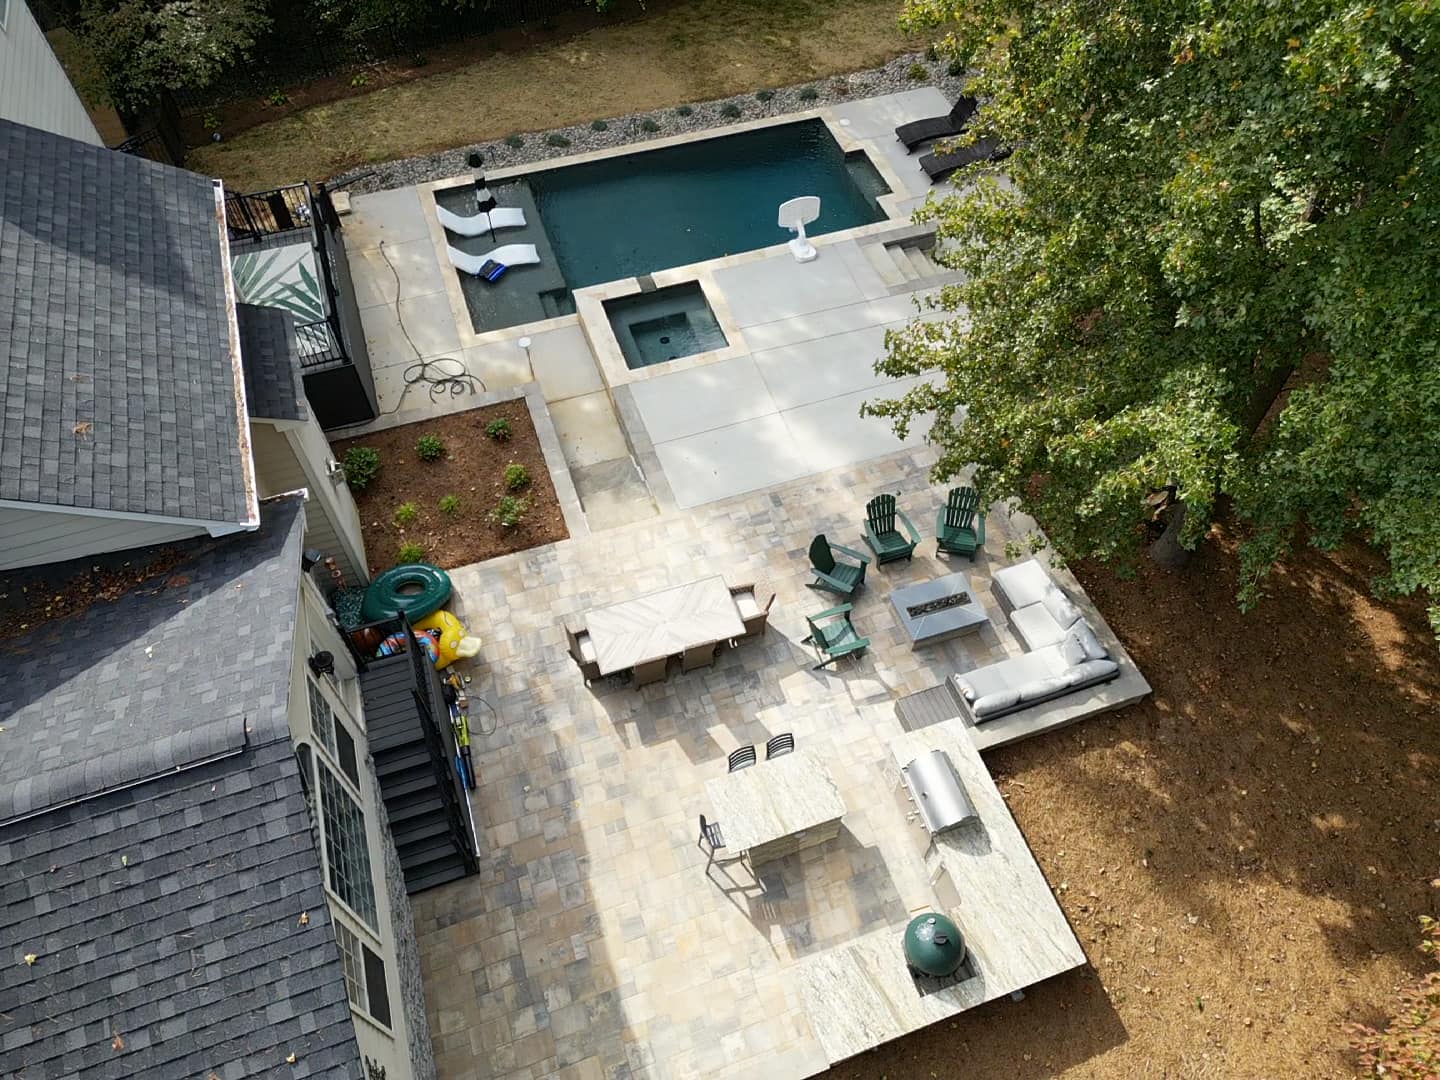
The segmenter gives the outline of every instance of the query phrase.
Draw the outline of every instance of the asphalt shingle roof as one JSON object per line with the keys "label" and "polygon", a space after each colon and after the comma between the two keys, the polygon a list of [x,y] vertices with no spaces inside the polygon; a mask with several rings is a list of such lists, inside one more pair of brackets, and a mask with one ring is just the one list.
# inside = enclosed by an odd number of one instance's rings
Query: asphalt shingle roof
{"label": "asphalt shingle roof", "polygon": [[[40,624],[35,630],[0,642],[0,804],[0,821],[232,750],[249,741],[252,745],[288,734],[287,706],[304,524],[298,497],[266,502],[259,531],[171,545],[185,557],[112,601],[99,600],[78,614]],[[21,596],[30,572],[22,569],[0,577],[0,595]],[[141,569],[147,565],[143,549],[109,557]],[[75,560],[77,573],[102,560]]]}
{"label": "asphalt shingle roof", "polygon": [[299,366],[294,318],[281,308],[240,303],[236,305],[244,370],[248,411],[251,416],[274,420],[302,420],[306,418],[303,384]]}
{"label": "asphalt shingle roof", "polygon": [[0,334],[0,499],[215,522],[252,523],[253,501],[231,336],[216,186],[206,177],[0,119]]}
{"label": "asphalt shingle roof", "polygon": [[[287,722],[303,531],[302,499],[289,496],[265,502],[259,532],[173,545],[167,558],[148,562],[144,551],[124,555],[132,567],[164,566],[124,592],[0,644],[0,974],[0,1072],[23,1080],[127,1078],[361,1078],[362,1071],[308,808]],[[0,597],[13,596],[17,582],[0,579]],[[46,581],[64,580],[61,566]]]}

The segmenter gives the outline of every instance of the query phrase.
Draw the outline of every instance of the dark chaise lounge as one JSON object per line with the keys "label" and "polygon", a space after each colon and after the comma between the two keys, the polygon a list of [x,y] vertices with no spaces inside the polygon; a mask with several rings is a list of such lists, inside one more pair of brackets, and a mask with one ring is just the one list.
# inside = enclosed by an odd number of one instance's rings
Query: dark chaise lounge
{"label": "dark chaise lounge", "polygon": [[961,147],[950,153],[940,154],[933,151],[922,156],[919,160],[920,166],[928,175],[932,184],[944,180],[957,170],[981,162],[997,162],[1009,156],[1012,151],[1010,147],[1003,146],[998,139],[992,136],[985,136],[976,140],[972,145]]}
{"label": "dark chaise lounge", "polygon": [[961,95],[948,114],[916,120],[899,126],[895,129],[897,138],[911,152],[922,143],[936,139],[955,136],[962,133],[978,108],[977,100],[967,95]]}

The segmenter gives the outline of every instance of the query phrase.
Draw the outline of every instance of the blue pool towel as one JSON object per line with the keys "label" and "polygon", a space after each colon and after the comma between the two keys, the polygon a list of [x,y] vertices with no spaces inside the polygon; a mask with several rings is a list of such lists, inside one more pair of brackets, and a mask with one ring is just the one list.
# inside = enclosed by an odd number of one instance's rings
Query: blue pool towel
{"label": "blue pool towel", "polygon": [[496,282],[507,271],[508,267],[504,264],[499,263],[493,260],[486,260],[482,265],[480,269],[479,275],[483,280],[492,283]]}

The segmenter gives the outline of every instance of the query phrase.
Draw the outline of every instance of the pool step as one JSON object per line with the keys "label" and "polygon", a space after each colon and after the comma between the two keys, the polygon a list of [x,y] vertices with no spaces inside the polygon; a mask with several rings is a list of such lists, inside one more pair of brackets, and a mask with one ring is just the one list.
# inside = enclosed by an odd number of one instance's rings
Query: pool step
{"label": "pool step", "polygon": [[917,281],[930,279],[945,274],[945,269],[937,265],[930,257],[929,251],[916,246],[880,243],[867,246],[863,249],[868,260],[886,285],[893,287],[901,287]]}

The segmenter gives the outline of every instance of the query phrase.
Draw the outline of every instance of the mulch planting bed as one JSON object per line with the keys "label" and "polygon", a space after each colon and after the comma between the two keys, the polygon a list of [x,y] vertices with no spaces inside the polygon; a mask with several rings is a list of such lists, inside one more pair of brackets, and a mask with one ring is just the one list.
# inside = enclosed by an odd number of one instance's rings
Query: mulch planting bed
{"label": "mulch planting bed", "polygon": [[1093,966],[1034,987],[1022,1002],[998,1001],[843,1063],[829,1074],[840,1080],[954,1077],[1238,1078],[1351,1077],[1360,1072],[1344,1026],[1352,1021],[1381,1026],[1398,1004],[1397,988],[1435,966],[1419,949],[1421,915],[1440,915],[1440,891],[1430,885],[1440,863],[1440,654],[1419,600],[1377,601],[1368,588],[1382,563],[1371,551],[1355,548],[1331,555],[1304,547],[1287,560],[1260,609],[1244,615],[1235,604],[1238,569],[1234,536],[1220,528],[1184,570],[1145,566],[1129,581],[1105,567],[1083,562],[1073,570],[1155,690],[1140,704],[985,756]]}
{"label": "mulch planting bed", "polygon": [[[425,547],[424,561],[449,569],[565,539],[568,532],[526,404],[523,398],[334,442],[335,455],[342,461],[350,447],[367,446],[379,452],[381,463],[379,475],[355,495],[372,574],[396,565],[401,544],[417,543]],[[489,520],[489,513],[507,493],[527,499],[529,508],[520,524],[509,528]],[[437,436],[445,446],[439,460],[423,461],[416,450],[421,436]],[[523,465],[531,482],[518,492],[507,491],[504,476],[507,465]],[[488,424],[502,418],[509,422],[511,435],[503,441],[486,436]],[[412,524],[397,524],[396,511],[404,504],[413,504],[417,515]],[[453,495],[459,499],[458,509],[450,514],[439,509],[440,499]]]}

